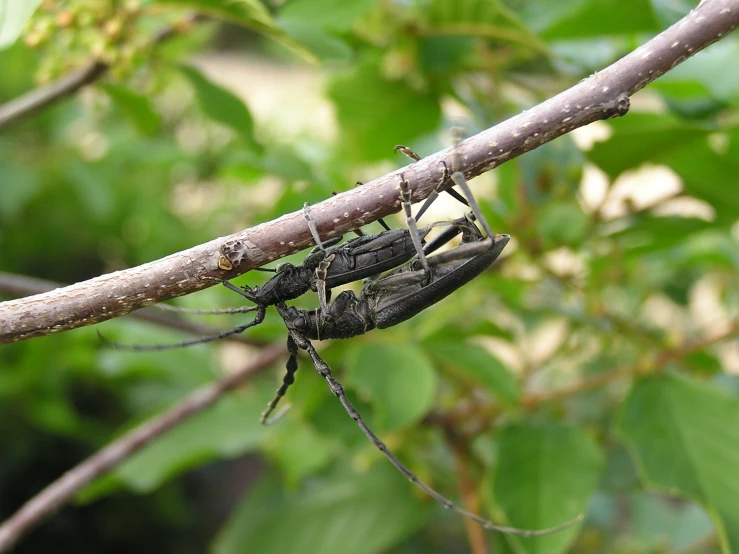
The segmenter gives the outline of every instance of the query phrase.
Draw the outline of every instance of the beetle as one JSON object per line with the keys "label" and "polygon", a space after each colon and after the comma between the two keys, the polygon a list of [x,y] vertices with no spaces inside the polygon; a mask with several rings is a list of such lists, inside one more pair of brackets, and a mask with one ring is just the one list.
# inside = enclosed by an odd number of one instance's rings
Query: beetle
{"label": "beetle", "polygon": [[[325,379],[331,392],[338,398],[345,410],[367,437],[403,475],[446,508],[474,521],[487,529],[503,533],[529,537],[540,536],[560,531],[579,522],[580,517],[559,526],[546,529],[528,530],[498,525],[457,505],[423,482],[389,450],[385,444],[374,434],[345,394],[343,386],[334,378],[330,367],[318,354],[310,340],[344,339],[363,334],[375,328],[388,328],[407,320],[456,291],[491,266],[509,242],[511,236],[504,234],[493,234],[469,189],[462,173],[456,171],[451,178],[464,193],[473,213],[469,216],[453,221],[452,226],[462,233],[462,243],[449,250],[424,259],[420,257],[372,281],[366,281],[359,296],[351,291],[345,291],[338,295],[327,311],[298,309],[279,302],[276,307],[288,330],[287,346],[289,354],[283,382],[261,418],[265,421],[292,384],[298,367],[297,356],[299,349],[305,350],[309,355],[317,372]],[[475,225],[475,219],[479,222],[483,232]]]}

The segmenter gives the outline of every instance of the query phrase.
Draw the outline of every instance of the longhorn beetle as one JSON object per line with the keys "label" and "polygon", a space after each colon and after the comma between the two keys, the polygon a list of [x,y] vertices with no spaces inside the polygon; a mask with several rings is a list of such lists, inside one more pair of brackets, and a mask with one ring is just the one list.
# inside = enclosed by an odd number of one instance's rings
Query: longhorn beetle
{"label": "longhorn beetle", "polygon": [[[451,179],[463,191],[473,215],[451,222],[462,235],[462,242],[450,250],[428,257],[422,256],[374,280],[367,280],[358,298],[352,291],[343,291],[326,310],[306,310],[289,307],[282,301],[275,304],[288,330],[287,346],[289,353],[284,380],[262,417],[263,421],[274,410],[291,385],[298,367],[297,359],[298,349],[307,351],[317,371],[326,381],[331,392],[338,397],[345,410],[368,438],[402,474],[446,508],[472,520],[485,528],[503,533],[529,537],[545,535],[562,530],[580,521],[581,517],[556,527],[537,530],[526,530],[498,525],[458,506],[423,482],[393,454],[381,440],[374,434],[348,399],[341,384],[333,377],[330,367],[318,354],[310,340],[337,339],[351,338],[376,328],[386,328],[405,321],[454,292],[485,270],[496,260],[510,239],[509,235],[493,234],[470,190],[462,173],[454,172]],[[484,233],[474,224],[475,219],[480,223]],[[238,293],[246,295],[238,288],[233,287]],[[401,185],[401,197],[405,185]]]}
{"label": "longhorn beetle", "polygon": [[[416,223],[450,179],[446,164],[442,163],[440,180],[431,196],[427,199],[416,217],[412,217],[410,185],[401,173],[399,177],[401,203],[405,212],[407,228],[391,230],[380,220],[386,230],[376,235],[362,235],[342,244],[338,244],[342,237],[322,241],[310,213],[310,207],[305,203],[303,213],[316,245],[300,265],[285,263],[278,266],[273,277],[260,287],[245,286],[241,290],[230,282],[219,280],[224,286],[240,294],[256,305],[254,307],[240,308],[237,312],[257,311],[252,321],[217,334],[172,344],[156,345],[129,345],[110,341],[98,333],[104,342],[118,349],[141,351],[155,351],[179,348],[226,338],[262,323],[268,307],[297,298],[311,290],[317,291],[322,313],[327,313],[331,289],[342,285],[372,277],[397,267],[416,256],[426,265],[425,255],[434,251],[454,237],[459,231],[453,226],[434,240],[424,252],[423,240],[436,223],[419,229]],[[220,269],[229,270],[246,255],[246,249],[241,241],[228,241],[221,247],[219,265]],[[421,158],[409,148],[397,146],[397,150],[414,160]],[[453,197],[466,205],[465,199],[452,190],[447,190]]]}
{"label": "longhorn beetle", "polygon": [[[478,206],[461,172],[454,170],[450,179],[463,191],[472,212],[468,217],[451,222],[450,227],[424,249],[421,243],[433,225],[418,229],[415,223],[436,196],[429,197],[415,218],[410,213],[411,196],[409,184],[401,174],[399,184],[401,201],[406,215],[407,229],[359,237],[339,246],[332,242],[328,247],[322,243],[306,205],[304,214],[317,245],[300,267],[285,265],[261,288],[239,288],[224,280],[224,286],[255,302],[257,314],[253,321],[220,334],[174,345],[128,346],[137,350],[173,348],[226,337],[262,323],[268,305],[275,305],[288,330],[287,344],[289,353],[284,380],[261,418],[264,423],[295,379],[298,348],[307,351],[317,371],[326,381],[332,393],[338,397],[345,410],[368,438],[402,474],[445,507],[489,529],[508,534],[530,537],[554,533],[577,523],[581,517],[554,528],[529,530],[500,526],[458,506],[423,482],[394,455],[370,429],[346,396],[340,383],[334,378],[328,365],[317,353],[309,339],[350,338],[373,329],[390,327],[410,318],[454,292],[492,265],[509,241],[509,235],[494,235]],[[388,269],[392,270],[376,280],[366,280],[359,298],[352,291],[344,291],[328,306],[330,288],[374,275]],[[312,288],[319,293],[320,308],[314,312],[286,306],[285,301],[299,297]],[[451,250],[427,257],[460,232],[463,241]],[[441,180],[435,191],[437,196],[450,177],[444,163]],[[238,253],[236,248],[232,251],[222,251],[221,263],[232,264],[229,254]],[[481,225],[484,235],[475,224],[475,219]],[[396,242],[401,246],[400,251],[393,249]]]}

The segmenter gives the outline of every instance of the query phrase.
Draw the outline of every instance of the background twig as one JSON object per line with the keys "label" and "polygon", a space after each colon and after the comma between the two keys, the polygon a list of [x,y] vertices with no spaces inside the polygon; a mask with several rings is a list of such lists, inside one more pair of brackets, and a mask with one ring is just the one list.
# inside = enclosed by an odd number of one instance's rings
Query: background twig
{"label": "background twig", "polygon": [[[198,336],[208,336],[217,334],[222,330],[186,319],[171,313],[166,313],[155,308],[149,308],[132,313],[131,317],[168,328],[179,330]],[[12,296],[23,297],[47,292],[64,287],[64,285],[50,281],[36,278],[0,272],[0,293],[4,293]],[[262,346],[264,343],[241,334],[229,336],[222,340],[232,341],[250,345]]]}
{"label": "background twig", "polygon": [[263,350],[253,362],[226,378],[197,390],[166,412],[142,424],[99,451],[52,483],[27,502],[0,526],[0,552],[5,552],[27,532],[69,500],[87,485],[116,466],[164,433],[194,415],[211,406],[226,393],[238,386],[254,374],[267,367],[279,358],[285,350],[283,345],[273,345]]}

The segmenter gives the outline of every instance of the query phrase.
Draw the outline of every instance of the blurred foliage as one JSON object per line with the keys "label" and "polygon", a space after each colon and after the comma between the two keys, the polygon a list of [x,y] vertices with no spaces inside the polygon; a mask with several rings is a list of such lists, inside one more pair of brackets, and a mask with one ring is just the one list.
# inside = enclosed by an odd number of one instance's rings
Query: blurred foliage
{"label": "blurred foliage", "polygon": [[[736,318],[739,305],[739,129],[739,73],[734,70],[739,41],[730,36],[676,68],[633,99],[633,113],[545,145],[472,183],[494,228],[515,237],[499,264],[454,295],[399,327],[321,346],[326,357],[369,423],[419,476],[453,498],[460,498],[456,454],[437,422],[446,421],[462,449],[483,514],[512,526],[538,529],[586,513],[584,524],[554,536],[526,540],[487,534],[490,551],[502,553],[625,553],[738,551],[739,384],[736,342],[680,351],[692,341],[721,332]],[[148,261],[300,208],[405,163],[392,153],[399,142],[426,154],[449,144],[449,128],[462,116],[470,134],[518,113],[614,61],[684,15],[694,4],[684,1],[326,0],[43,1],[39,7],[0,0],[0,101],[4,102],[95,57],[113,65],[103,80],[0,133],[0,270],[70,283]],[[77,501],[24,538],[17,552],[108,551],[215,552],[430,553],[468,550],[463,521],[419,493],[374,450],[305,360],[288,397],[293,409],[276,425],[264,429],[256,421],[282,375],[280,364],[173,431],[85,490]],[[48,483],[109,441],[244,361],[243,349],[222,345],[146,354],[105,351],[90,328],[0,347],[0,516],[6,516]],[[105,335],[124,342],[163,343],[183,340],[176,332],[123,318],[100,326]],[[180,300],[184,306],[205,308],[235,305],[233,293],[212,289]],[[274,312],[250,336],[265,343],[284,340],[284,328]],[[224,327],[242,318],[208,316],[207,322]],[[181,26],[192,9],[211,19]],[[169,25],[177,32],[157,45],[156,34]],[[238,282],[257,284],[267,277],[250,273]],[[441,219],[462,213],[453,204]],[[301,305],[316,306],[309,294]]]}

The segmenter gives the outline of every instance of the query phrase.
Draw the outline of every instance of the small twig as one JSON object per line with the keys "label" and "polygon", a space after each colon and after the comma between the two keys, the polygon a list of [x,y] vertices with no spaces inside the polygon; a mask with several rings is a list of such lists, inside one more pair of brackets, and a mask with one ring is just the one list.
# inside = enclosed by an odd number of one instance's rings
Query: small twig
{"label": "small twig", "polygon": [[[475,485],[469,472],[469,455],[466,441],[443,419],[438,419],[447,442],[450,446],[454,455],[455,466],[460,485],[460,491],[463,508],[472,513],[479,513],[481,501]],[[487,554],[488,550],[485,530],[480,526],[465,518],[464,521],[471,554]]]}
{"label": "small twig", "polygon": [[[107,63],[97,60],[91,60],[81,68],[46,86],[35,89],[19,97],[0,105],[0,131],[23,118],[33,114],[75,93],[85,86],[98,80],[107,72],[110,67]],[[159,44],[199,19],[200,15],[190,15],[179,23],[165,27],[156,34],[151,41],[153,45]]]}
{"label": "small twig", "polygon": [[[728,326],[723,332],[694,341],[688,342],[677,348],[659,353],[652,362],[625,366],[584,378],[578,381],[562,387],[538,393],[531,393],[525,396],[521,402],[522,407],[530,410],[534,409],[542,404],[564,400],[579,393],[599,388],[619,379],[633,377],[642,374],[653,374],[664,370],[669,363],[680,360],[694,353],[739,334],[739,319]],[[445,415],[445,419],[451,427],[466,424],[473,420],[481,422],[479,432],[490,427],[490,422],[505,411],[499,404],[492,403],[469,405]]]}
{"label": "small twig", "polygon": [[35,89],[0,106],[0,130],[25,117],[43,109],[49,105],[74,93],[86,85],[97,80],[107,71],[109,66],[105,62],[95,61],[90,61],[82,68],[70,74],[47,86]]}
{"label": "small twig", "polygon": [[522,400],[522,405],[528,409],[533,409],[543,403],[558,401],[582,392],[602,387],[611,382],[624,377],[632,377],[636,375],[648,373],[656,373],[663,370],[670,362],[678,361],[690,355],[731,337],[739,333],[739,321],[735,321],[723,332],[716,335],[687,343],[678,348],[660,353],[651,364],[640,364],[619,368],[590,377],[560,388],[540,393],[532,393]]}
{"label": "small twig", "polygon": [[0,526],[0,552],[6,552],[25,534],[68,501],[82,489],[96,479],[109,471],[164,433],[194,415],[211,406],[226,393],[238,386],[259,371],[267,367],[285,353],[284,345],[273,345],[263,350],[258,358],[242,369],[220,381],[198,389],[166,412],[140,425],[93,455],[66,473],[27,502],[14,514]]}
{"label": "small twig", "polygon": [[[332,238],[397,211],[400,207],[398,184],[401,173],[410,181],[414,203],[423,200],[438,186],[441,162],[451,166],[453,157],[461,162],[458,168],[468,179],[477,176],[575,129],[596,121],[624,115],[628,109],[630,96],[675,66],[732,31],[739,25],[739,0],[706,0],[674,25],[610,66],[550,99],[460,143],[357,188],[338,195],[313,206],[311,212],[321,237]],[[4,303],[0,308],[0,343],[22,340],[93,324],[122,315],[145,306],[212,286],[213,282],[202,277],[230,278],[314,244],[302,211],[296,211],[271,222],[197,246],[138,267],[100,277],[43,295]],[[226,270],[219,266],[220,250],[228,241],[243,246],[245,256]]]}
{"label": "small twig", "polygon": [[[210,336],[218,334],[221,330],[159,311],[165,311],[169,308],[176,312],[176,308],[162,304],[152,308],[144,309],[131,314],[130,317],[165,327],[182,331],[197,336]],[[0,272],[0,292],[17,297],[21,297],[43,293],[63,287],[64,285],[43,279]],[[263,346],[264,342],[242,335],[231,335],[222,340],[231,341],[254,346]],[[225,309],[223,313],[241,313],[244,308]],[[202,313],[211,313],[203,309]]]}

